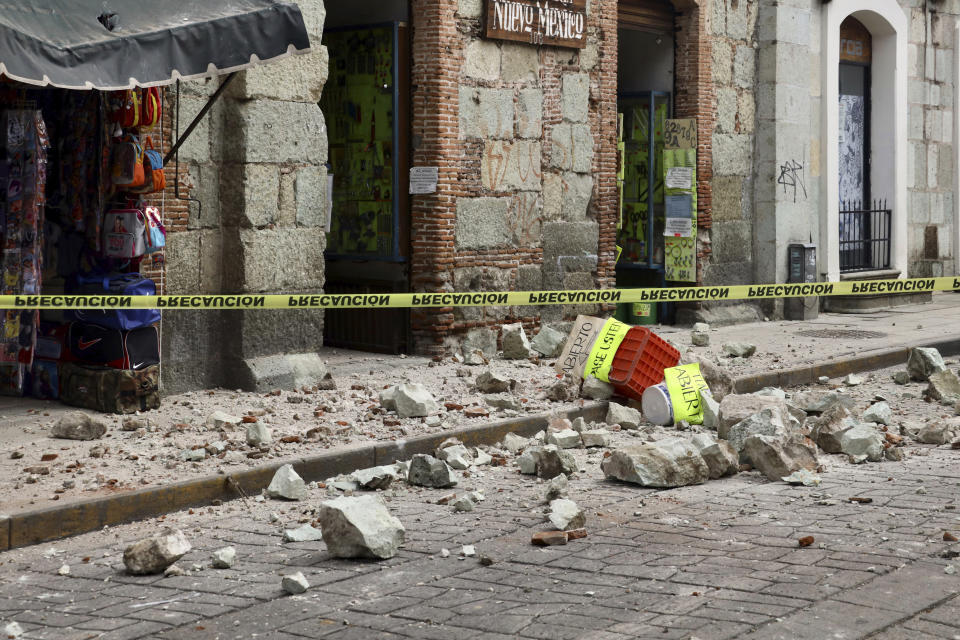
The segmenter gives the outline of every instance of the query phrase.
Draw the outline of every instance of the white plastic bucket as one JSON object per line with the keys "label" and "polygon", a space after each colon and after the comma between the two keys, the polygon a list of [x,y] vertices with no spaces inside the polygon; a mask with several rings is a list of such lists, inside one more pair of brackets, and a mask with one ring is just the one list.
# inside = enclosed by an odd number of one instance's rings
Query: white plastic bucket
{"label": "white plastic bucket", "polygon": [[643,393],[641,402],[643,415],[651,423],[664,426],[673,424],[674,420],[673,408],[668,390],[664,384],[659,384],[647,388]]}

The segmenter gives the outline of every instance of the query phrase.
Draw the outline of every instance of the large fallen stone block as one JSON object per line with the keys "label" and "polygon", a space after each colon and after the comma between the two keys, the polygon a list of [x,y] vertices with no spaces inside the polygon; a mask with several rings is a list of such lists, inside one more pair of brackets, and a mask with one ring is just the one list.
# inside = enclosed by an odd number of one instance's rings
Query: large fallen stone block
{"label": "large fallen stone block", "polygon": [[125,549],[123,557],[124,564],[128,573],[136,575],[143,575],[160,573],[192,549],[182,531],[166,528],[158,534],[132,544]]}
{"label": "large fallen stone block", "polygon": [[855,458],[865,456],[869,461],[877,462],[883,459],[885,438],[877,430],[868,425],[860,424],[844,431],[840,436],[840,446],[841,452]]}
{"label": "large fallen stone block", "polygon": [[708,358],[699,356],[693,358],[693,362],[699,363],[701,374],[708,386],[713,397],[717,402],[721,402],[726,395],[734,393],[735,387],[735,378],[729,371]]}
{"label": "large fallen stone block", "polygon": [[320,528],[329,553],[332,557],[349,558],[367,558],[388,559],[396,554],[399,546],[404,542],[405,529],[398,519],[391,515],[384,504],[374,496],[366,495],[358,497],[343,497],[327,502],[322,503],[319,515]]}
{"label": "large fallen stone block", "polygon": [[931,373],[928,378],[929,384],[924,394],[935,400],[939,401],[950,398],[956,398],[960,397],[960,379],[956,374],[949,370],[944,370]]}
{"label": "large fallen stone block", "polygon": [[396,397],[398,386],[394,385],[379,391],[378,397],[382,408],[387,411],[396,411]]}
{"label": "large fallen stone block", "polygon": [[738,473],[739,457],[737,452],[727,441],[719,440],[708,434],[696,434],[691,438],[691,442],[708,466],[710,473],[710,480]]}
{"label": "large fallen stone block", "polygon": [[562,531],[581,528],[585,526],[586,518],[585,513],[580,509],[576,503],[571,500],[559,498],[551,501],[549,519],[553,526]]}
{"label": "large fallen stone block", "polygon": [[502,333],[503,358],[517,360],[530,358],[531,345],[524,331],[522,324],[518,323],[503,325]]}
{"label": "large fallen stone block", "polygon": [[503,448],[512,454],[516,455],[518,453],[522,451],[531,444],[530,439],[519,436],[513,433],[507,433],[504,437],[503,444]]}
{"label": "large fallen stone block", "polygon": [[606,424],[614,424],[619,425],[624,429],[637,429],[643,420],[641,412],[635,409],[611,401],[608,406],[608,411],[605,420]]}
{"label": "large fallen stone block", "polygon": [[791,402],[809,414],[820,414],[824,412],[834,404],[840,403],[847,409],[852,411],[855,403],[849,396],[836,391],[814,390],[794,394],[791,399]]}
{"label": "large fallen stone block", "polygon": [[308,495],[308,491],[305,482],[296,472],[291,464],[285,464],[276,471],[266,491],[268,496],[274,498],[283,498],[289,500],[304,500]]}
{"label": "large fallen stone block", "polygon": [[893,425],[893,414],[888,402],[881,401],[873,404],[863,414],[861,419],[865,422],[871,422],[886,425]]}
{"label": "large fallen stone block", "polygon": [[946,366],[939,351],[934,348],[925,348],[919,347],[910,349],[907,364],[907,372],[913,380],[922,381],[928,380],[930,375],[942,371],[946,370]]}
{"label": "large fallen stone block", "polygon": [[724,434],[721,430],[717,432],[719,436],[726,439],[729,443],[741,456],[741,461],[745,462],[743,456],[744,444],[747,438],[754,435],[762,435],[784,437],[796,434],[799,430],[788,427],[783,418],[783,411],[778,407],[769,407],[751,415],[729,427]]}
{"label": "large fallen stone block", "polygon": [[414,485],[435,488],[444,488],[453,486],[457,484],[457,479],[452,469],[444,462],[426,454],[417,454],[411,459],[407,478],[408,483]]}
{"label": "large fallen stone block", "polygon": [[770,480],[779,481],[797,471],[804,469],[811,471],[815,470],[818,465],[815,446],[805,439],[797,438],[786,438],[764,435],[751,435],[744,443],[743,455],[750,460],[750,464]]}
{"label": "large fallen stone block", "polygon": [[567,335],[547,326],[542,326],[537,335],[532,339],[530,343],[533,349],[545,357],[550,358],[556,358],[561,354]]}
{"label": "large fallen stone block", "polygon": [[249,446],[256,446],[270,444],[272,440],[272,433],[271,429],[261,422],[247,424],[246,433],[246,441]]}
{"label": "large fallen stone block", "polygon": [[581,388],[581,395],[588,398],[601,401],[606,400],[613,396],[615,390],[613,385],[598,379],[591,375],[585,379]]}
{"label": "large fallen stone block", "polygon": [[435,399],[423,385],[416,383],[405,383],[397,386],[394,398],[396,412],[401,418],[418,417],[425,417],[439,410],[439,406]]}
{"label": "large fallen stone block", "polygon": [[52,425],[51,436],[55,438],[78,440],[90,440],[102,438],[108,428],[106,423],[86,413],[78,411],[72,411],[65,414]]}
{"label": "large fallen stone block", "polygon": [[727,439],[730,428],[734,425],[756,414],[765,409],[770,410],[773,419],[777,420],[785,426],[795,423],[795,428],[800,426],[791,414],[784,399],[771,396],[763,396],[751,394],[728,394],[720,403],[717,428],[718,436]]}
{"label": "large fallen stone block", "polygon": [[583,446],[587,448],[596,447],[609,447],[611,440],[611,433],[604,429],[592,429],[583,431],[580,434]]}
{"label": "large fallen stone block", "polygon": [[823,414],[812,429],[810,437],[824,452],[833,454],[842,453],[843,446],[842,441],[843,433],[859,425],[844,407],[838,404],[836,409],[832,408]]}
{"label": "large fallen stone block", "polygon": [[753,355],[756,351],[756,345],[740,342],[736,342],[732,343],[726,343],[721,346],[725,354],[730,357],[736,357],[747,358]]}
{"label": "large fallen stone block", "polygon": [[487,370],[478,375],[475,382],[476,389],[482,393],[501,393],[508,392],[516,387],[516,381],[503,374],[495,372],[491,370]]}
{"label": "large fallen stone block", "polygon": [[541,478],[549,480],[561,474],[569,476],[577,472],[580,468],[572,454],[554,445],[548,445],[530,450],[535,462],[536,475]]}
{"label": "large fallen stone block", "polygon": [[720,403],[715,399],[711,393],[704,390],[700,393],[701,403],[703,410],[703,426],[708,429],[717,430],[720,422]]}
{"label": "large fallen stone block", "polygon": [[399,472],[396,465],[384,465],[375,467],[357,470],[352,473],[350,477],[355,481],[360,488],[367,490],[387,489],[399,476]]}
{"label": "large fallen stone block", "polygon": [[571,429],[566,429],[558,431],[548,431],[546,435],[546,443],[555,445],[562,449],[567,449],[579,447],[582,443],[581,438],[581,434]]}
{"label": "large fallen stone block", "polygon": [[463,444],[456,444],[443,448],[438,448],[436,452],[436,457],[441,460],[454,469],[461,470],[467,470],[473,463],[473,457],[469,450]]}
{"label": "large fallen stone block", "polygon": [[601,467],[606,477],[650,487],[669,488],[703,483],[710,478],[710,469],[694,445],[687,440],[672,438],[649,444],[630,446],[615,450],[612,454],[601,462]]}
{"label": "large fallen stone block", "polygon": [[943,445],[953,441],[960,436],[960,418],[952,418],[950,419],[936,421],[928,424],[919,430],[916,439],[920,442],[926,444]]}

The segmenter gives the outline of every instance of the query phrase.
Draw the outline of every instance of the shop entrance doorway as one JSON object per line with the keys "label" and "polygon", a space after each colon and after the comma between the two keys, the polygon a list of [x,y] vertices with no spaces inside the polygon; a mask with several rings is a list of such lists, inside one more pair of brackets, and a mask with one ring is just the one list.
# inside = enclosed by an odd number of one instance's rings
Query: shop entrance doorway
{"label": "shop entrance doorway", "polygon": [[[330,56],[330,73],[320,104],[328,127],[331,211],[327,231],[325,290],[329,293],[348,294],[409,292],[409,205],[407,181],[409,170],[409,92],[410,58],[408,19],[410,6],[406,0],[357,0],[328,7],[324,40]],[[326,310],[323,342],[329,346],[390,353],[406,352],[409,344],[409,309],[377,310]]]}

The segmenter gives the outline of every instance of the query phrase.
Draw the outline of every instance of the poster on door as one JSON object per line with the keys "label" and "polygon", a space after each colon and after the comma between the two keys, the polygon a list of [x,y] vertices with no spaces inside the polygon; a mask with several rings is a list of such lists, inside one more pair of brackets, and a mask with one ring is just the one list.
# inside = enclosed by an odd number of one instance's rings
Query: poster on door
{"label": "poster on door", "polygon": [[665,280],[677,282],[696,282],[696,237],[697,233],[696,154],[696,148],[668,149],[663,150],[663,167],[667,202],[666,213],[667,217],[664,232],[664,258]]}

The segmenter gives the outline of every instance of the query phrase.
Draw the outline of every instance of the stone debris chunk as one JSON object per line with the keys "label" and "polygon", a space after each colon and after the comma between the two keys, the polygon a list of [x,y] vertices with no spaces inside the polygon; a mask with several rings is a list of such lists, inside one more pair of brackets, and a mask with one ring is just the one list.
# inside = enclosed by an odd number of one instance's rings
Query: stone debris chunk
{"label": "stone debris chunk", "polygon": [[579,385],[575,382],[573,378],[566,375],[563,379],[559,380],[549,387],[546,392],[545,397],[549,400],[556,402],[566,402],[576,399]]}
{"label": "stone debris chunk", "polygon": [[726,395],[734,392],[735,388],[735,379],[729,371],[708,358],[695,355],[691,358],[691,362],[697,362],[700,366],[700,371],[714,398],[717,402],[721,402]]}
{"label": "stone debris chunk", "polygon": [[600,401],[607,400],[614,395],[615,390],[612,384],[603,381],[591,375],[586,378],[583,383],[581,389],[581,395],[588,398]]}
{"label": "stone debris chunk", "polygon": [[399,475],[396,465],[385,465],[364,469],[356,470],[349,477],[356,482],[359,488],[367,490],[387,489]]}
{"label": "stone debris chunk", "polygon": [[635,409],[611,401],[608,406],[608,411],[605,420],[606,424],[614,424],[619,425],[624,429],[638,429],[643,420],[641,412]]}
{"label": "stone debris chunk", "polygon": [[700,392],[701,405],[703,408],[703,419],[702,423],[705,428],[716,431],[720,423],[720,404],[709,391],[704,390]]}
{"label": "stone debris chunk", "polygon": [[792,416],[785,400],[779,397],[750,394],[727,394],[720,403],[718,415],[717,431],[719,438],[728,438],[728,434],[732,426],[765,410],[772,412],[771,419],[786,427],[790,426],[799,427],[799,422]]}
{"label": "stone debris chunk", "polygon": [[180,452],[179,456],[183,461],[195,462],[204,460],[207,456],[207,451],[203,448],[198,448],[194,449],[185,449]]}
{"label": "stone debris chunk", "polygon": [[710,338],[709,333],[702,331],[693,330],[690,334],[691,342],[692,345],[698,347],[704,347],[709,346],[710,342]]}
{"label": "stone debris chunk", "polygon": [[444,462],[426,454],[417,454],[411,459],[407,479],[408,483],[414,485],[435,488],[445,488],[455,486],[458,481],[452,469]]}
{"label": "stone debris chunk", "polygon": [[526,447],[530,445],[530,439],[519,436],[513,433],[507,433],[503,440],[503,448],[512,454],[515,455],[523,451]]}
{"label": "stone debris chunk", "polygon": [[575,448],[581,446],[581,434],[571,429],[567,429],[559,431],[548,431],[546,437],[546,442],[557,446],[563,449]]}
{"label": "stone debris chunk", "polygon": [[579,433],[582,433],[587,430],[591,428],[583,417],[576,417],[570,424],[570,428]]}
{"label": "stone debris chunk", "polygon": [[494,409],[499,409],[517,411],[521,410],[523,406],[520,400],[514,396],[507,394],[486,394],[483,401],[490,407]]}
{"label": "stone debris chunk", "polygon": [[895,372],[891,377],[895,384],[901,385],[905,385],[909,383],[910,379],[910,373],[904,370]]}
{"label": "stone debris chunk", "polygon": [[569,476],[577,472],[579,468],[575,458],[568,451],[562,450],[555,445],[548,444],[533,450],[532,454],[535,461],[535,474],[542,479],[551,479],[561,474]]}
{"label": "stone debris chunk", "polygon": [[304,500],[308,495],[308,490],[305,482],[296,472],[291,464],[285,464],[276,471],[266,491],[268,496],[272,498],[281,498],[289,500]]}
{"label": "stone debris chunk", "polygon": [[206,420],[206,427],[218,430],[230,430],[240,424],[243,418],[218,410],[209,415]]}
{"label": "stone debris chunk", "polygon": [[906,367],[910,378],[917,381],[927,381],[932,374],[946,370],[946,366],[941,355],[937,349],[933,348],[926,348],[918,347],[910,350]]}
{"label": "stone debris chunk", "polygon": [[744,442],[743,456],[749,459],[751,465],[770,480],[777,481],[795,472],[804,469],[812,471],[818,467],[815,446],[804,439],[798,438],[788,438],[766,435],[750,435]]}
{"label": "stone debris chunk", "polygon": [[397,386],[393,399],[396,413],[400,418],[425,417],[439,410],[439,406],[435,399],[423,385],[416,383],[405,383]]}
{"label": "stone debris chunk", "polygon": [[880,432],[867,424],[860,424],[844,431],[840,436],[840,446],[841,452],[853,457],[866,456],[867,460],[874,462],[882,460],[884,451],[884,439]]}
{"label": "stone debris chunk", "polygon": [[502,333],[503,358],[510,360],[524,360],[530,357],[530,352],[532,348],[521,323],[515,323],[502,326]]}
{"label": "stone debris chunk", "polygon": [[853,410],[854,406],[853,400],[848,396],[837,391],[816,390],[797,393],[792,396],[792,403],[799,407],[809,414],[820,414],[824,412],[833,405],[838,402],[842,404],[849,410]]}
{"label": "stone debris chunk", "polygon": [[283,535],[283,542],[304,542],[317,541],[322,539],[322,532],[309,524],[308,522],[295,529],[285,529]]}
{"label": "stone debris chunk", "polygon": [[554,358],[559,357],[566,340],[567,335],[548,326],[542,326],[540,330],[530,343],[533,349],[546,358]]}
{"label": "stone debris chunk", "polygon": [[886,425],[893,425],[893,413],[888,403],[883,400],[872,405],[863,413],[862,418],[863,422],[869,422]]}
{"label": "stone debris chunk", "polygon": [[928,378],[929,384],[924,394],[937,401],[960,398],[960,379],[956,374],[949,370],[935,372],[930,374]]}
{"label": "stone debris chunk", "polygon": [[951,442],[958,437],[960,437],[960,419],[956,418],[939,420],[926,425],[917,433],[916,439],[920,442],[926,444],[943,445]]}
{"label": "stone debris chunk", "polygon": [[531,537],[531,544],[542,547],[560,545],[566,545],[568,541],[568,535],[566,531],[545,531],[536,533]]}
{"label": "stone debris chunk", "polygon": [[55,438],[77,440],[90,440],[102,438],[108,429],[108,425],[103,421],[81,411],[72,411],[65,414],[52,425],[51,436]]}
{"label": "stone debris chunk", "polygon": [[444,462],[454,469],[461,470],[467,470],[474,462],[473,457],[469,450],[463,444],[456,444],[445,448],[438,448],[436,452],[436,457]]}
{"label": "stone debris chunk", "polygon": [[227,569],[232,567],[236,558],[236,549],[232,545],[213,551],[211,567],[218,569]]}
{"label": "stone debris chunk", "polygon": [[[746,439],[754,435],[761,435],[781,437],[786,437],[796,432],[787,427],[783,419],[783,415],[777,408],[764,408],[758,412],[731,426],[726,433],[718,432],[719,436],[726,439],[733,448],[741,457],[741,462],[749,462],[749,457],[743,454]],[[732,397],[728,396],[725,401]]]}
{"label": "stone debris chunk", "polygon": [[819,486],[822,482],[822,478],[818,475],[807,469],[802,469],[780,479],[792,485],[813,486]]}
{"label": "stone debris chunk", "polygon": [[851,413],[843,403],[835,402],[826,409],[815,421],[810,436],[819,447],[826,452],[834,454],[842,452],[840,438],[845,431],[854,427],[858,424],[853,418]]}
{"label": "stone debris chunk", "polygon": [[585,524],[586,518],[585,513],[572,500],[559,498],[550,502],[550,510],[549,519],[552,525],[562,531],[583,528]]}
{"label": "stone debris chunk", "polygon": [[534,452],[539,451],[539,447],[531,447],[524,451],[517,459],[517,464],[521,473],[525,475],[535,475],[536,473],[537,458]]}
{"label": "stone debris chunk", "polygon": [[248,445],[256,447],[263,445],[270,444],[272,440],[272,434],[271,429],[267,427],[264,423],[257,422],[255,423],[248,423],[246,429],[246,441]]}
{"label": "stone debris chunk", "polygon": [[725,354],[730,357],[736,357],[747,358],[755,354],[756,350],[756,345],[742,342],[735,342],[731,343],[726,343],[721,346]]}
{"label": "stone debris chunk", "polygon": [[160,573],[192,549],[182,531],[167,528],[153,536],[139,541],[127,547],[124,552],[123,559],[127,572],[134,575],[143,575]]}
{"label": "stone debris chunk", "polygon": [[620,480],[649,487],[666,488],[683,486],[702,483],[710,478],[710,469],[694,445],[685,439],[669,438],[649,444],[630,446],[615,450],[612,454],[601,462],[601,467],[606,477]]}
{"label": "stone debris chunk", "polygon": [[15,621],[9,621],[3,625],[3,638],[19,638],[24,634],[22,627]]}
{"label": "stone debris chunk", "polygon": [[474,449],[474,466],[485,466],[491,464],[494,458],[491,455],[480,449]]}
{"label": "stone debris chunk", "polygon": [[856,373],[851,373],[843,378],[843,383],[847,386],[851,387],[860,385],[864,383],[864,378]]}
{"label": "stone debris chunk", "polygon": [[452,507],[455,512],[468,512],[473,511],[476,502],[467,495],[463,495],[452,502]]}
{"label": "stone debris chunk", "polygon": [[296,595],[304,593],[308,590],[310,586],[309,583],[301,571],[283,576],[281,582],[281,589],[285,592],[291,595]]}
{"label": "stone debris chunk", "polygon": [[474,557],[476,554],[476,549],[474,545],[463,545],[460,551],[460,555],[464,557]]}
{"label": "stone debris chunk", "polygon": [[611,433],[604,429],[594,429],[590,430],[587,430],[580,433],[581,439],[584,447],[590,448],[597,447],[606,447],[610,446],[611,438]]}
{"label": "stone debris chunk", "polygon": [[739,456],[732,446],[727,441],[719,440],[708,434],[696,434],[690,440],[706,463],[709,469],[710,479],[715,479],[736,474],[739,468]]}
{"label": "stone debris chunk", "polygon": [[505,393],[513,390],[516,386],[516,381],[500,373],[490,370],[486,370],[476,377],[475,385],[478,392],[488,394]]}
{"label": "stone debris chunk", "polygon": [[380,391],[378,395],[378,398],[382,408],[387,411],[396,411],[396,402],[397,386],[394,385]]}
{"label": "stone debris chunk", "polygon": [[343,497],[322,503],[318,519],[323,537],[331,557],[350,558],[368,558],[387,559],[393,557],[404,540],[405,529],[398,519],[391,515],[383,503],[374,496],[366,495],[358,497]]}
{"label": "stone debris chunk", "polygon": [[566,475],[560,474],[549,481],[547,484],[544,500],[548,503],[558,498],[563,497],[566,493],[569,483]]}

